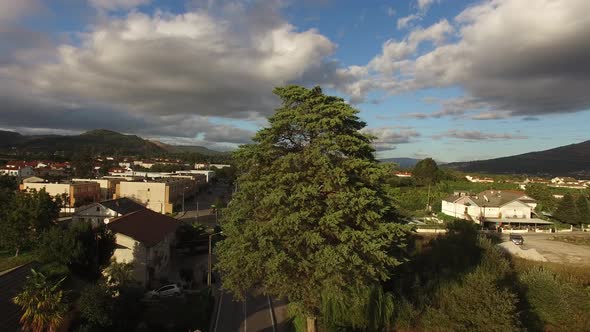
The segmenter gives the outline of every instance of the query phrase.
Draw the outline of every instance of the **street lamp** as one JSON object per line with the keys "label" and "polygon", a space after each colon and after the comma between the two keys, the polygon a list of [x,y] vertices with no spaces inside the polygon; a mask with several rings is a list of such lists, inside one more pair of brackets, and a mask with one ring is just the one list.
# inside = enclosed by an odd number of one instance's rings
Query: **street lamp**
{"label": "street lamp", "polygon": [[187,186],[186,185],[183,189],[182,196],[182,211],[184,214],[185,210],[185,190],[190,188]]}
{"label": "street lamp", "polygon": [[219,231],[221,232],[214,233],[209,235],[209,239],[208,256],[208,269],[207,284],[210,288],[211,284],[212,262],[212,238],[214,235],[218,235],[223,234],[223,231]]}

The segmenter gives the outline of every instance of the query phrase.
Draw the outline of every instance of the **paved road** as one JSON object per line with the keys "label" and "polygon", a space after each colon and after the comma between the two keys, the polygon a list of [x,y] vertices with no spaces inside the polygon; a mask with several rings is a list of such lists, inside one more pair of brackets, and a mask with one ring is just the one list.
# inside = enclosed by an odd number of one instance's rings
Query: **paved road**
{"label": "paved road", "polygon": [[[210,224],[216,223],[215,215],[211,207],[219,197],[223,198],[227,203],[231,197],[231,186],[221,183],[217,183],[208,188],[208,190],[201,193],[196,197],[187,198],[185,201],[185,213],[179,213],[177,218],[188,221],[197,221]],[[197,208],[197,200],[198,202],[198,211]]]}
{"label": "paved road", "polygon": [[245,301],[236,301],[230,294],[224,293],[218,303],[218,314],[215,318],[216,322],[214,332],[233,332],[237,331],[242,332],[281,332],[286,331],[286,307],[284,303],[279,301],[272,301],[268,296],[251,294],[246,297]]}

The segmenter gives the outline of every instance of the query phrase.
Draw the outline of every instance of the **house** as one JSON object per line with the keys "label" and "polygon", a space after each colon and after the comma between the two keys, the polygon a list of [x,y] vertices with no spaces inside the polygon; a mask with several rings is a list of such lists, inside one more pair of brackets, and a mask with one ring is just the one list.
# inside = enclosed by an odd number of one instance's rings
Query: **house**
{"label": "house", "polygon": [[29,176],[31,177],[24,178],[22,182],[25,183],[41,183],[46,181],[42,178],[34,176]]}
{"label": "house", "polygon": [[487,190],[476,194],[472,194],[465,192],[456,192],[442,200],[441,212],[447,215],[457,218],[472,220],[477,223],[484,221],[499,222],[513,222],[516,220],[522,220],[533,223],[538,220],[533,218],[534,209],[537,205],[537,201],[523,193],[525,192],[509,190]]}
{"label": "house", "polygon": [[121,198],[117,199],[113,199],[94,203],[80,208],[72,217],[72,221],[77,222],[87,222],[91,223],[93,227],[96,227],[102,223],[108,224],[112,219],[126,215],[130,213],[145,209],[145,206],[138,203],[128,198]]}
{"label": "house", "polygon": [[100,200],[100,187],[98,183],[92,182],[68,182],[66,183],[24,183],[20,185],[20,190],[23,191],[34,190],[39,191],[43,189],[51,196],[55,197],[57,196],[61,197],[65,195],[67,199],[67,207],[75,207],[98,201]]}
{"label": "house", "polygon": [[129,197],[144,204],[147,208],[160,213],[170,213],[174,212],[176,206],[182,204],[182,200],[195,195],[199,184],[190,177],[170,177],[151,181],[121,181],[116,186],[115,198]]}
{"label": "house", "polygon": [[465,176],[465,177],[469,182],[478,183],[494,183],[494,179],[493,178],[485,177],[476,177],[468,175]]}
{"label": "house", "polygon": [[130,263],[133,267],[133,275],[134,279],[144,286],[149,287],[152,281],[168,275],[169,262],[170,258],[170,248],[175,239],[175,233],[180,222],[175,219],[147,209],[142,209],[112,220],[107,226],[115,235],[116,239],[116,248],[113,255],[115,261],[121,263]]}
{"label": "house", "polygon": [[412,177],[412,173],[410,172],[405,172],[397,171],[393,174],[398,177],[407,178]]}
{"label": "house", "polygon": [[231,167],[231,165],[225,164],[218,164],[200,163],[195,163],[194,168],[195,169],[199,170],[200,169],[208,169],[215,168],[220,169],[228,167]]}

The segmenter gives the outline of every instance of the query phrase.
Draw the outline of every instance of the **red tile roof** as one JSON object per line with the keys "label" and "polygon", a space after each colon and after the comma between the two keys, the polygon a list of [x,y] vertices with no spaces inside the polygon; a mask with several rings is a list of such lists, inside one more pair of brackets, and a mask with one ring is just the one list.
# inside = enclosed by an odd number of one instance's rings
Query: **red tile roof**
{"label": "red tile roof", "polygon": [[180,223],[178,220],[153,211],[148,209],[143,209],[112,220],[107,226],[115,233],[119,233],[130,237],[140,242],[149,247],[153,246],[164,240],[167,235],[175,231]]}

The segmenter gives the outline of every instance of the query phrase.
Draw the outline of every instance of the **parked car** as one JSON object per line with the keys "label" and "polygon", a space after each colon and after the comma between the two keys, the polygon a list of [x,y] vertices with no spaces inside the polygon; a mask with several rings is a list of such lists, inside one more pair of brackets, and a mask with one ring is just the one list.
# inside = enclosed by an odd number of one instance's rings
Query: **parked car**
{"label": "parked car", "polygon": [[510,234],[509,238],[513,243],[517,245],[521,245],[524,243],[524,239],[522,235],[518,234]]}
{"label": "parked car", "polygon": [[178,285],[174,284],[170,284],[160,287],[159,289],[150,291],[146,295],[147,298],[168,297],[169,296],[178,296],[182,294],[182,290]]}

